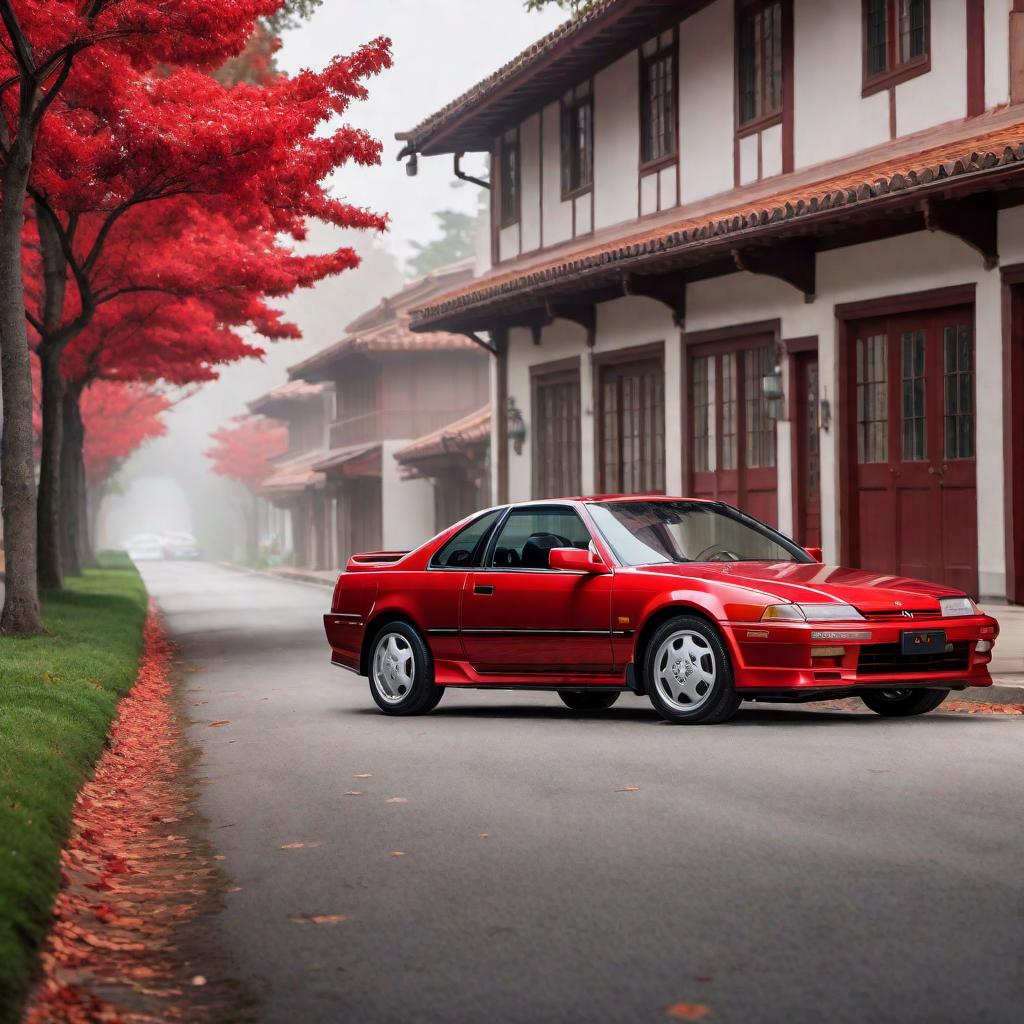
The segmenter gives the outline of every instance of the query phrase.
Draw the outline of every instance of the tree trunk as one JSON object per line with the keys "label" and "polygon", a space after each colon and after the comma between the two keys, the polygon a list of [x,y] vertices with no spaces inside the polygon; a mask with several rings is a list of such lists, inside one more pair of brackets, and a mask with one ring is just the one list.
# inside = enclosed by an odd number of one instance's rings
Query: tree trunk
{"label": "tree trunk", "polygon": [[63,570],[65,575],[81,575],[84,561],[81,538],[83,532],[80,513],[84,503],[81,484],[84,431],[80,410],[81,387],[66,384],[62,398],[62,443],[60,451],[60,490],[59,513]]}
{"label": "tree trunk", "polygon": [[37,589],[36,488],[33,451],[32,381],[25,312],[21,243],[27,185],[32,157],[32,137],[23,129],[11,144],[3,170],[0,215],[0,376],[2,380],[3,410],[2,452],[0,456],[6,571],[4,604],[0,622],[0,632],[25,635],[43,632]]}
{"label": "tree trunk", "polygon": [[41,369],[41,410],[42,426],[40,472],[37,509],[38,581],[40,588],[62,589],[63,585],[61,550],[61,525],[59,515],[61,476],[62,400],[64,385],[60,364],[66,340],[53,341],[62,324],[67,280],[67,265],[58,234],[49,214],[37,204],[37,218],[43,270],[42,335],[37,351]]}
{"label": "tree trunk", "polygon": [[63,381],[60,370],[60,352],[48,347],[39,349],[42,384],[42,427],[40,473],[37,509],[38,562],[37,571],[39,587],[43,589],[59,589],[63,587],[61,527],[59,515],[61,478],[62,416]]}

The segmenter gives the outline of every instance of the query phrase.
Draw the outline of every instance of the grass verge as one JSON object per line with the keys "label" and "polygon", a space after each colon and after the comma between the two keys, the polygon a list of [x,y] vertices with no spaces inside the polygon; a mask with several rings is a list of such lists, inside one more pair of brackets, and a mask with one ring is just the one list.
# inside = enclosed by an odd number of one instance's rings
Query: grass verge
{"label": "grass verge", "polygon": [[0,636],[0,1023],[15,1022],[32,973],[36,954],[47,931],[52,903],[60,880],[60,854],[68,833],[75,796],[102,751],[119,700],[133,684],[140,654],[148,600],[140,577],[127,559],[107,555],[100,568],[68,580],[66,591],[43,594],[43,612],[49,635],[23,639]]}

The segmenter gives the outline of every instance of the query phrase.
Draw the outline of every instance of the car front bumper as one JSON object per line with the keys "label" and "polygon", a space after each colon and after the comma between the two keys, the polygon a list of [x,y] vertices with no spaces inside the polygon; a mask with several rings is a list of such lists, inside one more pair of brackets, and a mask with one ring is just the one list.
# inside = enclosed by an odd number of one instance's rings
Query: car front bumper
{"label": "car front bumper", "polygon": [[[992,685],[988,667],[991,660],[991,647],[999,633],[998,622],[987,615],[965,617],[900,619],[836,623],[733,622],[724,624],[724,632],[733,657],[735,684],[737,691],[821,691],[947,685],[951,688]],[[946,638],[945,649],[933,655],[909,657],[901,652],[903,633],[943,630]],[[988,651],[978,650],[979,642],[990,645]]]}

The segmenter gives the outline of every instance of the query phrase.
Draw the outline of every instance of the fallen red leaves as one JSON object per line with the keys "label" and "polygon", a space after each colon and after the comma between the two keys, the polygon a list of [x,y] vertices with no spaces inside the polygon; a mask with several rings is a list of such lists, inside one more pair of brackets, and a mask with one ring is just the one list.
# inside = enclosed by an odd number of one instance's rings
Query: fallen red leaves
{"label": "fallen red leaves", "polygon": [[190,814],[179,771],[180,738],[170,701],[171,687],[168,676],[171,652],[157,617],[151,612],[145,628],[145,645],[136,682],[121,704],[104,753],[91,780],[81,790],[75,803],[72,833],[62,857],[62,885],[54,907],[52,928],[41,956],[42,979],[29,1002],[24,1019],[27,1024],[84,1024],[200,1020],[209,1012],[195,1005],[194,972],[182,963],[178,947],[182,925],[191,920],[217,889],[217,876],[192,838],[181,834],[180,822]]}

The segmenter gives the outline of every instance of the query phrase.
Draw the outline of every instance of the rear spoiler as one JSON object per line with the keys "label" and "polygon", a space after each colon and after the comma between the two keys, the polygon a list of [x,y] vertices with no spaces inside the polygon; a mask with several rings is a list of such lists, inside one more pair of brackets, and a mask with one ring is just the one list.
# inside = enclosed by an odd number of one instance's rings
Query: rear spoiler
{"label": "rear spoiler", "polygon": [[409,551],[380,551],[355,554],[350,557],[346,567],[347,572],[367,571],[384,565],[388,565],[397,562],[407,555]]}

